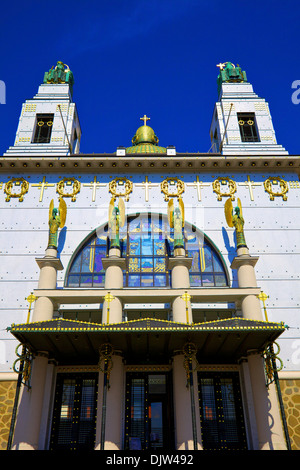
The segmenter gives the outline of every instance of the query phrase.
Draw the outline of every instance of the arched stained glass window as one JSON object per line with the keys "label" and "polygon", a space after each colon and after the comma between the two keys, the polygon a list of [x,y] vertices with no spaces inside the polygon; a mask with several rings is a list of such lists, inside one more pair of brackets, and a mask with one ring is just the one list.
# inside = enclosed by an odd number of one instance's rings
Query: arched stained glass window
{"label": "arched stained glass window", "polygon": [[[161,214],[139,214],[127,217],[127,221],[120,233],[121,250],[122,256],[127,261],[124,273],[124,287],[153,287],[157,288],[170,287],[171,283],[171,277],[168,268],[168,258],[173,256],[173,232],[169,227],[167,218]],[[187,256],[193,259],[192,266],[190,270],[190,287],[223,287],[229,285],[225,265],[220,254],[206,236],[190,224],[186,224],[184,231]],[[102,263],[102,258],[108,255],[109,242],[107,225],[96,230],[81,244],[72,257],[66,277],[66,287],[104,287],[105,273]]]}

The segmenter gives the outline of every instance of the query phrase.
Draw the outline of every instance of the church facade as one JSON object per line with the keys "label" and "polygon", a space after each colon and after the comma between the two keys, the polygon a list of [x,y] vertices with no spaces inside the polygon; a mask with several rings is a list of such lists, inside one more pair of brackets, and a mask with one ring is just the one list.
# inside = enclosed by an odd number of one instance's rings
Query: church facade
{"label": "church facade", "polygon": [[299,248],[299,157],[291,154],[277,142],[268,103],[256,94],[244,71],[230,62],[219,64],[218,93],[210,129],[212,147],[209,153],[178,153],[173,146],[162,146],[146,115],[142,117],[129,147],[117,147],[113,154],[80,154],[81,127],[73,94],[73,74],[65,64],[59,62],[46,73],[36,95],[23,104],[14,143],[0,159],[1,170],[2,246],[1,281],[2,285],[0,386],[2,395],[1,447],[9,449],[50,450],[287,450],[300,448],[300,378],[299,299],[300,281],[298,268]]}

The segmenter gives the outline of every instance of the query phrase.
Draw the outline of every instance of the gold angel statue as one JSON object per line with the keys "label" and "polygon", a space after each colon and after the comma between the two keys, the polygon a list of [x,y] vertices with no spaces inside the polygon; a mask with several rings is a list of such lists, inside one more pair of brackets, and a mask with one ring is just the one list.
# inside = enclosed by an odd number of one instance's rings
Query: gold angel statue
{"label": "gold angel statue", "polygon": [[230,197],[225,203],[224,209],[225,215],[226,220],[229,227],[234,227],[236,231],[237,248],[243,247],[247,247],[244,234],[244,221],[241,202],[239,198],[237,200],[238,205],[233,209],[232,201]]}
{"label": "gold angel statue", "polygon": [[54,201],[52,198],[49,208],[49,233],[48,248],[57,248],[58,233],[58,229],[64,227],[66,219],[67,212],[67,208],[65,200],[61,197],[59,200],[59,208],[54,208]]}
{"label": "gold angel statue", "polygon": [[174,229],[174,248],[184,248],[183,228],[184,226],[184,205],[183,201],[180,196],[178,199],[178,206],[175,208],[173,199],[170,199],[168,205],[168,220],[170,227]]}
{"label": "gold angel statue", "polygon": [[120,248],[120,243],[119,232],[120,228],[124,226],[125,220],[125,204],[122,198],[120,196],[119,199],[118,206],[115,206],[115,197],[112,197],[109,206],[109,212],[108,223],[110,231],[110,248]]}

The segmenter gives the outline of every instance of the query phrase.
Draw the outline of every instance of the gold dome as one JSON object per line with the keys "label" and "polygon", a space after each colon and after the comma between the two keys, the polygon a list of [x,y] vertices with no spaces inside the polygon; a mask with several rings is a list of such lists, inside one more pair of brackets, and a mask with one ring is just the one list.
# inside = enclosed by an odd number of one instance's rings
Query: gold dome
{"label": "gold dome", "polygon": [[138,128],[132,140],[133,146],[126,148],[126,154],[135,153],[166,153],[166,148],[158,146],[159,140],[154,131],[150,126],[146,125],[146,120],[150,119],[145,116],[140,120],[144,120],[144,125]]}

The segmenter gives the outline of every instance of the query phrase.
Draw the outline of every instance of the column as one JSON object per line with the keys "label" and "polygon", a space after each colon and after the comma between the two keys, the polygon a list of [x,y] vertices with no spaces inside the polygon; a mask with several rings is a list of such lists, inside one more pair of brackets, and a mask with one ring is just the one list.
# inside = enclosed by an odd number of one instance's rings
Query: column
{"label": "column", "polygon": [[[126,261],[123,257],[122,259],[120,249],[116,248],[109,249],[109,254],[108,258],[101,259],[105,270],[105,288],[114,290],[115,289],[123,289],[123,271],[126,267]],[[105,299],[103,304],[102,321],[104,323],[117,323],[122,322],[122,316],[123,306],[121,300],[110,292],[110,296]]]}
{"label": "column", "polygon": [[[235,257],[231,265],[231,269],[237,269],[238,285],[241,288],[256,288],[257,284],[255,272],[254,268],[259,258],[250,256],[248,248],[243,247],[237,249],[237,257]],[[249,294],[242,299],[241,303],[241,307],[243,318],[251,319],[260,321],[264,319],[263,318],[259,299],[254,294]]]}
{"label": "column", "polygon": [[98,391],[98,398],[96,432],[96,450],[122,450],[122,408],[124,400],[124,367],[122,355],[115,350],[110,357],[111,359],[111,369],[107,377],[105,377],[105,372],[101,371],[99,372]]}
{"label": "column", "polygon": [[[286,446],[276,391],[274,383],[267,388],[266,383],[263,359],[260,353],[254,351],[248,356],[249,374],[250,374],[256,420],[259,445],[259,449],[286,449]],[[231,269],[237,269],[238,285],[242,288],[256,288],[257,284],[254,267],[259,258],[250,256],[248,248],[242,247],[237,249],[237,257],[235,257],[231,265]],[[260,321],[264,321],[259,299],[254,294],[249,294],[243,298],[241,304],[242,314],[243,318]]]}
{"label": "column", "polygon": [[[173,387],[174,409],[175,441],[175,446],[176,450],[194,450],[193,422],[192,415],[192,411],[191,394],[190,390],[187,386],[187,374],[184,365],[184,354],[178,354],[173,357]],[[198,406],[198,399],[195,386],[194,390],[196,423],[197,431],[197,448],[200,449],[199,438],[198,439],[200,426],[199,419],[200,414]],[[195,379],[195,384],[198,384]]]}
{"label": "column", "polygon": [[[60,260],[57,256],[57,250],[54,248],[47,248],[44,258],[37,258],[36,261],[40,269],[40,274],[39,278],[38,289],[56,289],[57,281],[57,270],[63,270],[63,266]],[[54,307],[52,302],[50,298],[46,297],[38,297],[35,303],[32,319],[32,322],[40,321],[44,321],[52,319],[53,315]]]}
{"label": "column", "polygon": [[257,425],[258,442],[259,450],[287,450],[278,403],[277,394],[274,383],[270,384],[267,389],[265,377],[263,359],[258,352],[252,351],[254,352],[249,352],[248,359],[249,371],[251,379],[251,383],[256,421]]}
{"label": "column", "polygon": [[[14,437],[13,446],[13,450],[38,450],[42,414],[43,410],[44,396],[47,375],[48,357],[47,353],[39,352],[34,359],[32,366],[31,385],[30,389],[23,387],[17,418]],[[26,422],[26,428],[24,425]]]}
{"label": "column", "polygon": [[[168,264],[168,268],[171,272],[172,289],[189,289],[190,285],[189,278],[189,270],[192,264],[192,259],[185,256],[185,249],[177,249],[174,253],[174,257],[169,259]],[[190,299],[185,299],[180,295],[174,299],[172,304],[173,316],[173,322],[191,323],[193,322]]]}

